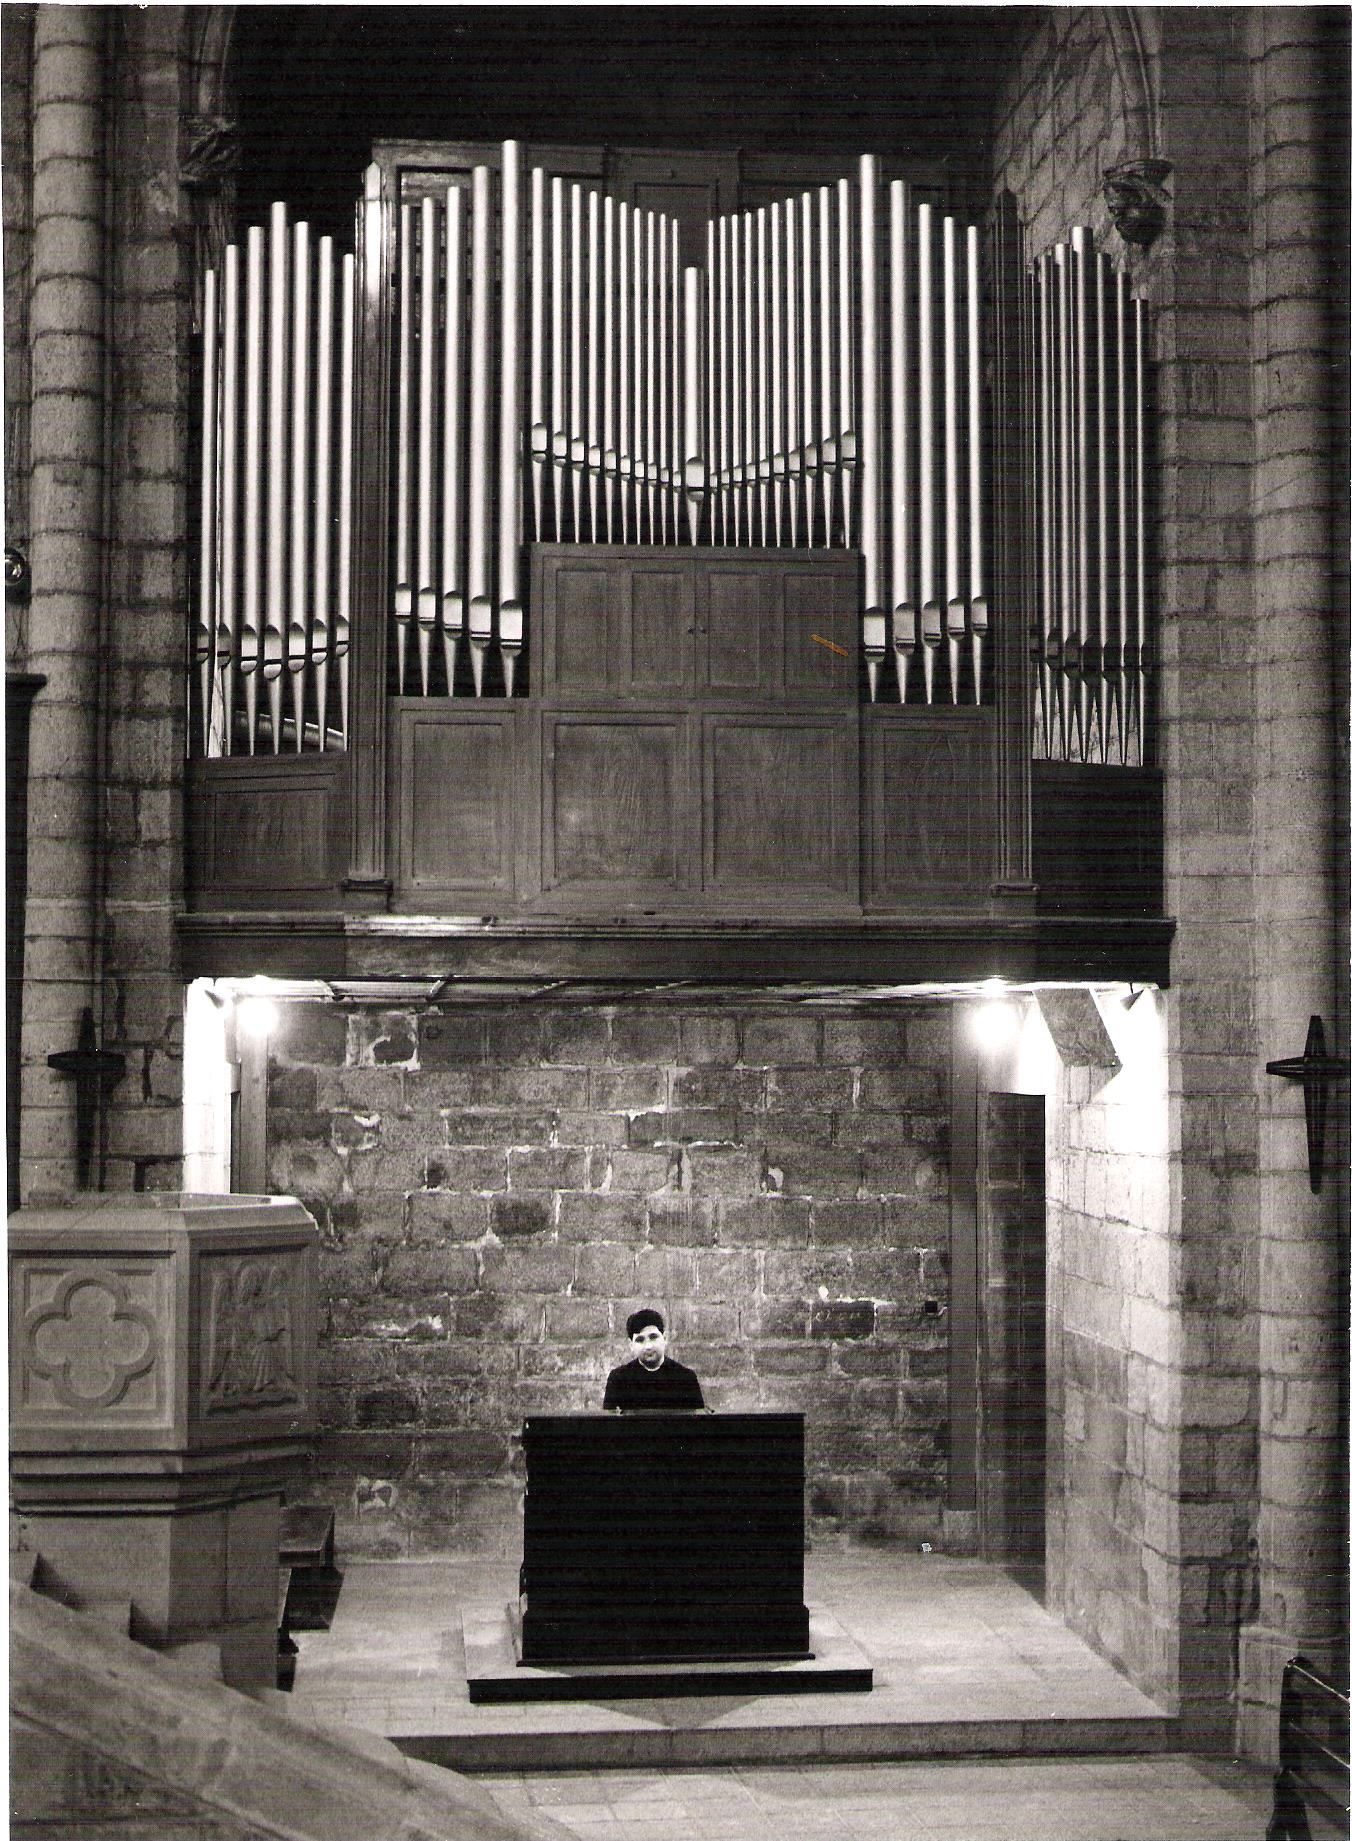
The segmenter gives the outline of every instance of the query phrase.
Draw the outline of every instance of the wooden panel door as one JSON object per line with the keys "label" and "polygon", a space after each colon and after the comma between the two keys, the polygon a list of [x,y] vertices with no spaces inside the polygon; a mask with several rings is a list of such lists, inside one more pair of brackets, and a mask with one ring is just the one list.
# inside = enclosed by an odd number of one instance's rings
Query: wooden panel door
{"label": "wooden panel door", "polygon": [[978,1384],[981,1549],[984,1557],[1043,1564],[1045,1547],[1047,1454],[1045,1102],[1039,1094],[988,1093],[981,1118],[980,1173]]}

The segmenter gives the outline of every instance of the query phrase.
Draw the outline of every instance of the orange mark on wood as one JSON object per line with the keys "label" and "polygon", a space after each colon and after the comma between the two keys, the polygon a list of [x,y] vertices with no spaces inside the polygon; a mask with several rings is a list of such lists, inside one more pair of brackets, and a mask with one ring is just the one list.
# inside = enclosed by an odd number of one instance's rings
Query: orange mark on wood
{"label": "orange mark on wood", "polygon": [[811,641],[842,657],[849,657],[848,650],[827,638],[814,633],[810,635]]}

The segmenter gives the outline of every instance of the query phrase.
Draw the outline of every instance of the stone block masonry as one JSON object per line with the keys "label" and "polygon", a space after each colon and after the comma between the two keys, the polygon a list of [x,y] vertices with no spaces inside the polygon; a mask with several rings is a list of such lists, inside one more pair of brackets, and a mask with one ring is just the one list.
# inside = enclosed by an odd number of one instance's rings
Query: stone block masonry
{"label": "stone block masonry", "polygon": [[937,1005],[810,1010],[790,1004],[697,1008],[522,1004],[419,1012],[299,1002],[284,1005],[269,1059],[269,1187],[301,1197],[322,1225],[321,1478],[338,1507],[342,1551],[387,1557],[472,1549],[510,1556],[519,1551],[520,1425],[526,1413],[597,1410],[607,1368],[625,1357],[624,1316],[643,1301],[667,1311],[674,1353],[695,1368],[715,1409],[802,1411],[806,1416],[812,1536],[939,1541],[946,1479],[946,1320],[923,1307],[946,1296],[948,1255],[948,1028]]}

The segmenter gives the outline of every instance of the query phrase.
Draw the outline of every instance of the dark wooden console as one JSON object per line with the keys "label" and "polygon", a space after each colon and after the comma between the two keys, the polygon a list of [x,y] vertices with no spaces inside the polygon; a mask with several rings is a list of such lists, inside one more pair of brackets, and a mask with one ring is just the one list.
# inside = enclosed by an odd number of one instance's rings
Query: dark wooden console
{"label": "dark wooden console", "polygon": [[644,1413],[631,1415],[535,1416],[524,1421],[523,1442],[527,1470],[521,1633],[522,1664],[790,1658],[808,1656],[808,1612],[803,1600],[804,1502],[804,1434],[801,1414]]}

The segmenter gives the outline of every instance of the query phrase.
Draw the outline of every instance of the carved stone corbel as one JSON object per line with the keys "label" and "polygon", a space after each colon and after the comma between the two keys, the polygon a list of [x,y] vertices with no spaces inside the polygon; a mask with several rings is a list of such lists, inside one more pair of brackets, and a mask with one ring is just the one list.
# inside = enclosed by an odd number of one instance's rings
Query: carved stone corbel
{"label": "carved stone corbel", "polygon": [[202,280],[207,269],[220,266],[223,251],[233,229],[235,181],[240,161],[240,145],[237,123],[224,115],[193,112],[181,117],[179,141],[179,181],[190,196],[195,248],[194,277],[195,323],[200,325]]}
{"label": "carved stone corbel", "polygon": [[1163,227],[1168,196],[1163,183],[1172,171],[1172,163],[1156,158],[1144,158],[1107,169],[1102,189],[1114,226],[1125,242],[1146,248],[1153,242]]}

